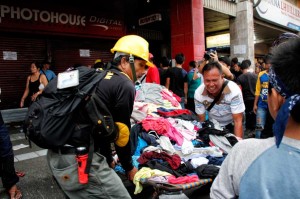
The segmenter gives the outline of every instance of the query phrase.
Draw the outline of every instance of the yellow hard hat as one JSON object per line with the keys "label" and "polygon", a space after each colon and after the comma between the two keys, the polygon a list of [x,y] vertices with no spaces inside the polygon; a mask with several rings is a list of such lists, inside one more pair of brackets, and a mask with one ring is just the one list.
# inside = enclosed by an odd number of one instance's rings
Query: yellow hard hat
{"label": "yellow hard hat", "polygon": [[121,52],[131,54],[134,56],[136,56],[146,61],[147,63],[145,64],[149,66],[153,66],[154,65],[150,62],[149,61],[149,43],[143,38],[139,36],[135,35],[128,35],[124,36],[119,39],[111,50],[112,53],[119,52]]}
{"label": "yellow hard hat", "polygon": [[95,64],[103,61],[100,59],[96,59],[94,63]]}

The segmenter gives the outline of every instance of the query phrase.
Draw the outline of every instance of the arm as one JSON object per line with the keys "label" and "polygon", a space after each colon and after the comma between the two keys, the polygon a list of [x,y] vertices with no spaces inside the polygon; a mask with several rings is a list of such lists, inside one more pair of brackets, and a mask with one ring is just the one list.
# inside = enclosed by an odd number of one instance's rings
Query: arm
{"label": "arm", "polygon": [[260,74],[259,74],[257,79],[255,93],[255,98],[253,107],[253,111],[256,115],[257,109],[257,104],[258,102],[261,89],[260,76]]}
{"label": "arm", "polygon": [[[42,73],[41,78],[40,84],[41,82],[44,86],[45,88],[47,86],[48,82],[48,81],[45,75],[43,74]],[[43,90],[43,89],[42,88],[42,90]]]}
{"label": "arm", "polygon": [[30,76],[28,76],[26,81],[26,85],[25,90],[21,99],[20,104],[21,109],[24,105],[24,102],[27,97],[29,93],[29,86]]}
{"label": "arm", "polygon": [[[116,101],[114,104],[113,112],[112,110],[114,122],[122,123],[123,125],[127,126],[128,131],[129,131],[126,135],[128,139],[128,142],[123,146],[118,146],[118,139],[115,143],[115,147],[121,164],[128,176],[129,180],[133,180],[133,178],[137,170],[133,165],[132,162],[131,151],[130,138],[130,118],[133,108],[134,98],[135,94],[135,90],[133,86],[131,81],[126,81],[128,82],[122,82],[115,91]],[[123,131],[119,131],[119,139],[121,136],[121,132]]]}
{"label": "arm", "polygon": [[204,59],[203,59],[198,68],[198,71],[202,74],[203,67],[207,64],[208,61]]}
{"label": "arm", "polygon": [[237,114],[232,114],[234,123],[234,134],[238,137],[242,138],[243,136],[243,130],[242,123],[243,117],[243,113],[239,113]]}
{"label": "arm", "polygon": [[199,78],[198,73],[197,75],[198,71],[198,68],[195,68],[193,75],[193,78],[191,79],[195,80]]}
{"label": "arm", "polygon": [[257,111],[257,107],[258,109],[257,105],[259,97],[260,96],[255,95],[255,98],[253,107],[253,111],[256,115]]}
{"label": "arm", "polygon": [[232,82],[231,88],[232,90],[232,97],[230,105],[231,109],[232,116],[234,124],[234,134],[238,137],[242,138],[243,136],[243,128],[242,123],[243,117],[243,113],[245,110],[245,105],[243,99],[242,93],[237,84],[236,84]]}
{"label": "arm", "polygon": [[225,78],[230,79],[228,80],[233,80],[234,78],[234,76],[229,69],[229,68],[226,67],[221,64],[220,65],[222,66],[222,70],[225,76]]}
{"label": "arm", "polygon": [[[236,176],[236,169],[234,165],[240,165],[240,162],[235,161],[236,154],[236,150],[234,150],[234,147],[225,159],[221,166],[221,167],[217,176],[213,182],[210,191],[210,198],[213,199],[238,198],[237,185],[238,187],[237,183],[239,183],[239,179]],[[241,169],[241,166],[237,167]]]}
{"label": "arm", "polygon": [[184,94],[185,100],[185,104],[187,104],[187,99],[188,87],[188,83],[186,82],[184,82]]}
{"label": "arm", "polygon": [[169,89],[170,83],[170,78],[168,78],[170,77],[166,78],[166,83],[165,87],[168,89]]}
{"label": "arm", "polygon": [[201,101],[201,94],[203,90],[200,89],[202,89],[202,85],[200,85],[196,90],[194,95],[195,111],[197,114],[199,118],[200,122],[204,122],[206,118],[205,116],[206,112],[206,108],[205,107]]}

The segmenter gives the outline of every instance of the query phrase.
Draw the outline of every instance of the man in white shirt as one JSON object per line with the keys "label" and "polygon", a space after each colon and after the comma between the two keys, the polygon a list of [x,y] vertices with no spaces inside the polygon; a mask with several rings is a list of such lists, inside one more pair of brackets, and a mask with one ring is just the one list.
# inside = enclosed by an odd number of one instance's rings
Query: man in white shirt
{"label": "man in white shirt", "polygon": [[224,81],[228,81],[228,83],[225,87],[220,98],[211,109],[208,114],[209,119],[214,119],[219,122],[220,126],[227,127],[233,124],[233,133],[239,137],[243,137],[243,129],[242,125],[243,113],[245,110],[245,106],[243,100],[242,93],[240,89],[237,84],[229,80],[224,79],[222,70],[222,66],[217,62],[212,62],[207,64],[203,67],[202,72],[204,80],[204,84],[200,85],[196,91],[194,96],[195,102],[195,110],[199,117],[200,121],[205,121],[206,117],[206,110],[214,100],[214,99],[220,92],[222,88]]}

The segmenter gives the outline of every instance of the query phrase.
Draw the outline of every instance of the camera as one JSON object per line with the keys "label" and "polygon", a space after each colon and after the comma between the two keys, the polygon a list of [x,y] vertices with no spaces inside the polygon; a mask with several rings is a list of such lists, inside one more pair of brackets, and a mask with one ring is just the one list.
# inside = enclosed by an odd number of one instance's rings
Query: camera
{"label": "camera", "polygon": [[211,49],[210,50],[205,52],[203,58],[206,60],[210,60],[211,56],[210,55],[211,53],[215,54],[217,52],[215,50]]}

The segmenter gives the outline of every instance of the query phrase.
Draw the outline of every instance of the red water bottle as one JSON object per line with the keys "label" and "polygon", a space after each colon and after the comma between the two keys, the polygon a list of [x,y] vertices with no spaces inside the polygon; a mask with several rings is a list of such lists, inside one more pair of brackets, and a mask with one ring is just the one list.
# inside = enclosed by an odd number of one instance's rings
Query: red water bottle
{"label": "red water bottle", "polygon": [[76,158],[78,165],[78,177],[79,183],[83,184],[87,184],[88,182],[88,174],[86,173],[85,172],[87,164],[88,154],[86,148],[87,147],[77,147],[76,150],[76,154],[77,154]]}

